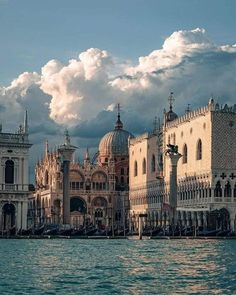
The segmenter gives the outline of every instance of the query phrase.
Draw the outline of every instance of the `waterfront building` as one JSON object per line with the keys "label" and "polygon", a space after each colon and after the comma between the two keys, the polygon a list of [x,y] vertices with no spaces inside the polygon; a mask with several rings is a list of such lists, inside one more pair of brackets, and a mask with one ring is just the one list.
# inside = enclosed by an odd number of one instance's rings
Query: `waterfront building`
{"label": "waterfront building", "polygon": [[[118,117],[114,130],[104,135],[100,142],[96,159],[91,159],[88,148],[85,155],[83,163],[72,161],[69,166],[69,192],[68,199],[70,215],[69,222],[71,226],[78,227],[92,224],[99,228],[112,227],[110,226],[123,227],[129,210],[128,189],[129,176],[128,163],[128,139],[133,136],[123,129],[123,125],[120,119],[120,113],[118,109]],[[63,155],[63,151],[68,145],[68,133],[67,135],[66,144],[49,153],[48,143],[46,142],[44,157],[37,163],[35,171],[36,181],[36,189],[34,197],[29,200],[29,224],[34,226],[40,224],[59,224],[66,223],[62,221],[63,211],[63,173],[62,169]]]}
{"label": "waterfront building", "polygon": [[139,215],[144,213],[148,215],[147,217],[148,225],[157,226],[160,219],[164,193],[164,184],[162,176],[162,160],[160,150],[160,130],[156,128],[152,133],[145,133],[129,140],[129,150],[130,156],[129,160],[130,172],[130,184],[129,189],[130,209],[130,228],[133,230],[137,229]]}
{"label": "waterfront building", "polygon": [[29,150],[31,146],[28,137],[28,124],[27,113],[26,111],[23,127],[21,124],[16,133],[7,133],[2,131],[2,125],[0,128],[0,161],[1,165],[0,174],[0,231],[3,232],[15,231],[27,228],[27,210],[29,191],[29,162],[28,164],[29,156]]}
{"label": "waterfront building", "polygon": [[[179,117],[173,112],[173,97],[171,94],[170,101],[170,108],[168,112],[165,112],[163,124],[159,135],[160,149],[156,148],[158,140],[149,141],[149,146],[146,157],[151,157],[154,148],[157,150],[156,157],[163,157],[163,170],[161,164],[159,174],[164,177],[160,181],[165,189],[156,189],[156,199],[162,201],[162,206],[157,202],[154,208],[150,199],[148,190],[146,190],[146,197],[142,197],[142,205],[137,206],[133,201],[133,184],[143,182],[136,173],[135,170],[135,162],[130,162],[130,185],[131,183],[130,197],[131,203],[130,214],[148,213],[147,223],[156,224],[160,224],[164,220],[168,221],[170,186],[170,177],[171,173],[170,168],[170,160],[166,152],[168,143],[178,147],[178,151],[182,156],[178,162],[177,171],[177,215],[178,223],[183,226],[189,226],[193,225],[211,228],[228,228],[235,229],[236,201],[236,154],[235,150],[236,138],[236,105],[230,107],[226,105],[220,107],[212,98],[209,101],[208,105],[192,111],[188,109],[185,114]],[[135,140],[130,141],[130,151],[133,159],[139,159],[139,173],[142,173],[142,166],[143,156],[140,152],[140,142],[137,136],[136,142]],[[146,183],[153,180],[153,174],[147,174]],[[148,136],[143,136],[142,142],[147,141]],[[160,182],[157,177],[156,183]],[[149,164],[146,169],[150,169]]]}

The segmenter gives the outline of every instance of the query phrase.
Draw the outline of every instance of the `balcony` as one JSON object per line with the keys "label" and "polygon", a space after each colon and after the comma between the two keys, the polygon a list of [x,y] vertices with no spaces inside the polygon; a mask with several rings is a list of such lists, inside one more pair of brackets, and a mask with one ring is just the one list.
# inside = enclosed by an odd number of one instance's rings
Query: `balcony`
{"label": "balcony", "polygon": [[0,191],[3,192],[28,192],[29,190],[29,185],[25,184],[21,185],[23,184],[0,184]]}
{"label": "balcony", "polygon": [[184,206],[201,205],[213,203],[227,203],[236,202],[236,198],[232,201],[231,197],[212,197],[214,198],[209,197],[207,198],[196,198],[184,200],[178,200],[178,206]]}

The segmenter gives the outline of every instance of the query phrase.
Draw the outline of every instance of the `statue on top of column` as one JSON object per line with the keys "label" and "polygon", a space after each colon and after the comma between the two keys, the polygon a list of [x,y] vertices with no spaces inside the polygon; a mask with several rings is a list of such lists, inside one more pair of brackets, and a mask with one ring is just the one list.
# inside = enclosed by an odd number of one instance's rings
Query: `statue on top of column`
{"label": "statue on top of column", "polygon": [[180,154],[178,152],[178,146],[176,145],[171,144],[167,144],[167,147],[166,154],[172,155],[176,154]]}

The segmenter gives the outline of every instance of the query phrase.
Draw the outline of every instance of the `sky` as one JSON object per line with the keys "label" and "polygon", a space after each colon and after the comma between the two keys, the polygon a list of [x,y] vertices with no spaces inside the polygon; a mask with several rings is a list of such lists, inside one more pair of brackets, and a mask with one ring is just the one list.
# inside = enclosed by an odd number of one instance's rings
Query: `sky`
{"label": "sky", "polygon": [[68,1],[56,0],[0,0],[0,119],[3,125],[3,131],[14,131],[23,118],[24,109],[28,109],[30,126],[30,137],[32,144],[32,170],[35,161],[43,152],[43,144],[47,138],[51,147],[61,142],[64,128],[69,128],[73,143],[79,146],[78,156],[82,156],[87,145],[95,153],[100,139],[106,132],[112,129],[116,118],[115,105],[119,102],[122,107],[122,119],[125,129],[135,134],[150,130],[155,116],[162,116],[164,108],[168,108],[167,98],[170,92],[174,91],[175,103],[175,111],[179,114],[183,113],[189,103],[192,109],[206,104],[211,95],[222,104],[235,104],[236,80],[235,76],[236,64],[235,16],[236,1],[204,0],[145,0],[113,1],[109,0],[91,1],[72,0]]}

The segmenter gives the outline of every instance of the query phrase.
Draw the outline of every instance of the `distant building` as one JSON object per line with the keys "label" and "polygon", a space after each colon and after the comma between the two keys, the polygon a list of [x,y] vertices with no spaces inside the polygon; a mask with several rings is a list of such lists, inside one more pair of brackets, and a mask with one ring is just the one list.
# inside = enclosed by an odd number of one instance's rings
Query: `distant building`
{"label": "distant building", "polygon": [[18,131],[15,133],[4,133],[1,126],[0,131],[0,159],[1,163],[0,176],[0,232],[7,232],[12,230],[27,229],[27,205],[29,193],[29,165],[28,161],[29,155],[29,149],[31,146],[28,139],[28,128],[27,111],[25,115],[24,125],[19,127]]}
{"label": "distant building", "polygon": [[[129,206],[128,199],[128,177],[129,173],[128,168],[128,139],[133,136],[123,129],[123,125],[120,119],[120,114],[118,111],[118,118],[113,131],[109,132],[101,139],[96,163],[94,163],[96,159],[91,159],[88,150],[87,151],[83,163],[72,161],[70,165],[69,181],[70,183],[69,195],[70,201],[70,225],[76,227],[92,224],[98,227],[110,227],[113,225],[117,227],[122,227],[125,221],[125,217],[128,213]],[[50,223],[62,224],[63,194],[63,174],[61,170],[62,159],[57,149],[53,152],[49,152],[48,143],[46,143],[44,158],[38,162],[35,169],[36,183],[35,197],[29,200],[29,223],[34,226],[38,224],[52,224]]]}
{"label": "distant building", "polygon": [[139,214],[146,213],[148,214],[148,224],[151,226],[157,226],[158,214],[161,215],[161,206],[163,202],[164,190],[164,184],[161,176],[162,176],[160,152],[160,147],[159,130],[154,130],[154,133],[146,133],[129,140],[129,151],[130,155],[129,159],[130,173],[130,188],[129,192],[130,206],[130,229],[137,229],[138,225],[138,220]]}
{"label": "distant building", "polygon": [[[183,116],[179,117],[174,113],[172,105],[173,99],[171,94],[170,101],[170,110],[164,114],[164,121],[162,127],[157,135],[145,134],[132,139],[129,146],[130,156],[130,214],[136,218],[141,213],[148,213],[146,223],[153,226],[169,222],[168,218],[170,171],[170,160],[166,154],[167,144],[177,145],[181,156],[177,167],[177,180],[178,188],[176,194],[177,199],[178,223],[182,225],[194,225],[212,228],[228,228],[235,229],[236,205],[236,106],[231,107],[225,106],[221,107],[211,98],[208,105],[193,111],[187,110]],[[152,168],[152,162],[153,156],[158,159],[156,180]],[[154,188],[152,192],[149,186]]]}

